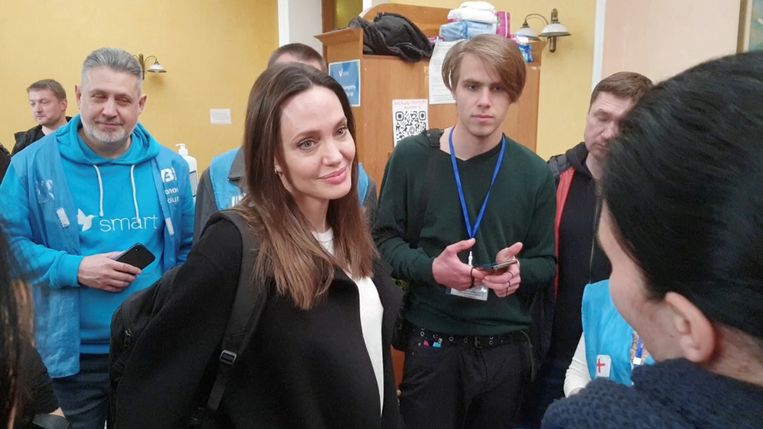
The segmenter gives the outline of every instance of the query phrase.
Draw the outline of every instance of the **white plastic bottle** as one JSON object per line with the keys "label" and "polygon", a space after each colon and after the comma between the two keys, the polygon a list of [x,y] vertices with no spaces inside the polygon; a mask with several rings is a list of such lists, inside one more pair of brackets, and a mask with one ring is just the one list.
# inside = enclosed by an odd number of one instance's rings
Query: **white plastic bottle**
{"label": "white plastic bottle", "polygon": [[181,143],[176,145],[178,148],[178,152],[180,156],[182,156],[187,163],[189,168],[189,178],[192,190],[192,194],[195,202],[198,183],[197,166],[197,160],[193,157],[189,155],[188,150],[185,144]]}

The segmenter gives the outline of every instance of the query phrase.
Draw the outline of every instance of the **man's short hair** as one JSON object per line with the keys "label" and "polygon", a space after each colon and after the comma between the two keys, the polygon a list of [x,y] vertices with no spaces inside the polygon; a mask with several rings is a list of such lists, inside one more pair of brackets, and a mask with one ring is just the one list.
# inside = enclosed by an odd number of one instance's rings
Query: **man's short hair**
{"label": "man's short hair", "polygon": [[487,69],[497,75],[505,88],[512,102],[517,101],[523,90],[526,78],[526,67],[522,56],[515,43],[505,38],[494,35],[480,35],[471,39],[458,43],[449,50],[443,63],[442,70],[442,78],[447,88],[452,91],[457,87],[459,79],[460,65],[465,54],[471,54],[480,59]]}
{"label": "man's short hair", "polygon": [[143,72],[139,63],[135,57],[126,51],[115,48],[101,48],[94,51],[87,56],[83,63],[81,75],[81,82],[84,83],[87,79],[87,72],[92,69],[100,67],[106,67],[116,72],[126,73],[136,77],[138,84],[138,92],[142,93]]}
{"label": "man's short hair", "polygon": [[270,67],[284,54],[289,54],[302,61],[308,62],[314,61],[320,64],[322,72],[326,70],[326,66],[323,57],[314,49],[306,44],[298,43],[290,43],[280,47],[273,52],[269,58],[267,66]]}
{"label": "man's short hair", "polygon": [[589,106],[592,105],[600,93],[605,92],[619,98],[629,99],[636,102],[654,85],[649,78],[638,73],[625,71],[615,73],[600,81],[595,87],[592,93]]}
{"label": "man's short hair", "polygon": [[50,90],[55,96],[59,101],[67,99],[66,93],[63,87],[60,83],[55,80],[51,79],[43,79],[35,82],[30,85],[27,89],[27,94],[31,91]]}

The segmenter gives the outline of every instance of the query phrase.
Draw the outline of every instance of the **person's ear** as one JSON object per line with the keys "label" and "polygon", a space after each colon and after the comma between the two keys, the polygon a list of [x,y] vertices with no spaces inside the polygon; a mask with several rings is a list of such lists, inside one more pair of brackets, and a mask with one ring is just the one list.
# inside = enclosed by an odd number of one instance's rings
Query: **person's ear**
{"label": "person's ear", "polygon": [[709,362],[714,354],[717,340],[717,333],[711,321],[690,301],[684,296],[674,292],[668,292],[665,297],[666,302],[672,310],[672,323],[678,339],[678,345],[684,357],[690,361],[697,363]]}
{"label": "person's ear", "polygon": [[75,83],[75,98],[78,108],[81,108],[81,100],[82,94],[80,85],[76,85]]}
{"label": "person's ear", "polygon": [[147,94],[143,94],[139,97],[138,101],[138,105],[139,113],[140,114],[143,112],[147,98]]}

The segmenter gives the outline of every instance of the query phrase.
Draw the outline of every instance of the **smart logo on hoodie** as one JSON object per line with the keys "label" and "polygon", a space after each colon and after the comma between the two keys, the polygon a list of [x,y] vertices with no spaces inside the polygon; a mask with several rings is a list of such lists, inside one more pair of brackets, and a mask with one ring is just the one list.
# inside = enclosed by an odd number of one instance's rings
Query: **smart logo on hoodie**
{"label": "smart logo on hoodie", "polygon": [[[108,233],[109,232],[117,232],[139,230],[158,230],[160,217],[155,216],[145,216],[140,219],[136,217],[130,218],[126,217],[108,218],[100,218],[96,224],[100,232]],[[81,227],[81,232],[85,232],[91,229],[93,225],[93,219],[97,216],[85,214],[80,208],[77,212],[77,222]]]}
{"label": "smart logo on hoodie", "polygon": [[82,232],[88,231],[91,228],[94,215],[85,215],[80,208],[77,212],[77,222],[82,228]]}

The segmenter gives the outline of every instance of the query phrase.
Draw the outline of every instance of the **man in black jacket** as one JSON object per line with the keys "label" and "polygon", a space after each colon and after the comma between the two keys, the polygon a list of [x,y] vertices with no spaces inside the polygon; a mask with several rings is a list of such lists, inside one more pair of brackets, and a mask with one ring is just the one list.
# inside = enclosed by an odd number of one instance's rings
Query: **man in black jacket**
{"label": "man in black jacket", "polygon": [[0,181],[1,183],[10,162],[10,154],[6,148],[0,143]]}
{"label": "man in black jacket", "polygon": [[555,234],[557,249],[558,271],[555,283],[555,300],[550,348],[535,385],[527,417],[530,426],[538,426],[545,410],[552,401],[564,396],[563,387],[565,376],[582,333],[581,314],[582,295],[585,285],[609,278],[611,270],[609,261],[595,240],[600,207],[598,203],[595,183],[600,176],[610,141],[619,134],[619,123],[637,102],[653,85],[646,76],[631,72],[618,72],[600,81],[594,89],[591,98],[584,131],[584,141],[570,149],[565,154],[552,157],[548,162],[556,183],[557,214],[555,218]]}
{"label": "man in black jacket", "polygon": [[14,134],[16,142],[13,148],[12,155],[17,153],[33,143],[67,123],[70,118],[65,116],[66,109],[68,104],[65,90],[60,83],[52,79],[44,79],[33,83],[27,88],[29,103],[34,118],[38,125],[26,131],[21,131]]}

